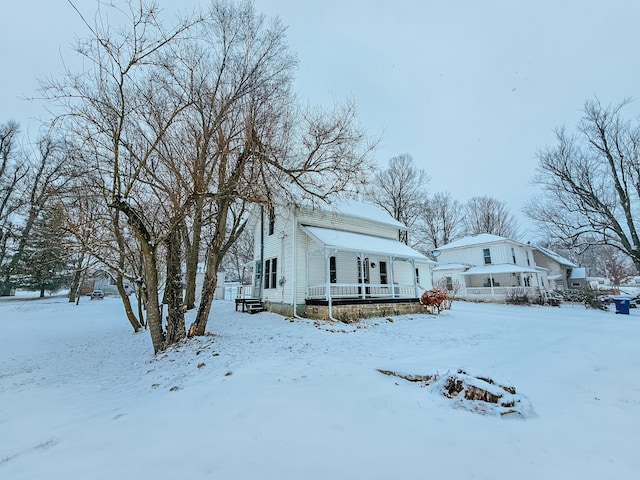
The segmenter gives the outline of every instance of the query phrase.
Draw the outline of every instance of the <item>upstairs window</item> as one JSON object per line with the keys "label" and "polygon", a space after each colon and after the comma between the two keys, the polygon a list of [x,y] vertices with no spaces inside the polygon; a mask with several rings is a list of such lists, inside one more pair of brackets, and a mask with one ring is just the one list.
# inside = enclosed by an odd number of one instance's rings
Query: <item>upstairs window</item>
{"label": "upstairs window", "polygon": [[524,252],[526,253],[526,257],[527,265],[530,266],[530,262],[529,253],[528,251]]}
{"label": "upstairs window", "polygon": [[272,235],[274,234],[275,226],[275,212],[273,208],[272,207],[269,211],[269,218],[268,231],[268,235]]}
{"label": "upstairs window", "polygon": [[511,252],[512,256],[513,264],[516,264],[516,258],[515,251],[513,247],[511,247]]}
{"label": "upstairs window", "polygon": [[490,250],[489,248],[485,248],[484,250],[483,248],[484,264],[491,264],[491,257]]}

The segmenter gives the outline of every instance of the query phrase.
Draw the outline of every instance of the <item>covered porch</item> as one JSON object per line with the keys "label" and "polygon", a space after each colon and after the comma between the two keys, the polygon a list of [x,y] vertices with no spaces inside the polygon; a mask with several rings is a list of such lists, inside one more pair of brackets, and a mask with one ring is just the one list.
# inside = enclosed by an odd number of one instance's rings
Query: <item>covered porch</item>
{"label": "covered porch", "polygon": [[504,299],[516,288],[531,296],[537,295],[548,288],[548,281],[546,281],[546,269],[522,266],[513,264],[474,266],[461,273],[463,280],[463,290],[462,295],[467,299],[471,300]]}
{"label": "covered porch", "polygon": [[310,226],[301,226],[312,242],[312,247],[307,249],[306,260],[305,304],[328,307],[330,317],[333,313],[333,307],[348,305],[360,305],[416,303],[423,291],[431,286],[430,269],[432,262],[419,252],[396,240],[357,233]]}

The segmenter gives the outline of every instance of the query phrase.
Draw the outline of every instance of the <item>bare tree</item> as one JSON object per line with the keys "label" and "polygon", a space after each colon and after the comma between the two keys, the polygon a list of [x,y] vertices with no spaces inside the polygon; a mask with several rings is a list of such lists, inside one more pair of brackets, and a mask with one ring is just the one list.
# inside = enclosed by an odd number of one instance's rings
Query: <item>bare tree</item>
{"label": "bare tree", "polygon": [[462,234],[463,228],[463,206],[448,192],[438,192],[427,198],[420,216],[420,221],[418,225],[418,230],[424,240],[424,248],[425,252],[429,252],[436,248],[445,245],[458,238]]}
{"label": "bare tree", "polygon": [[[368,198],[375,204],[387,211],[393,218],[405,224],[410,231],[421,216],[424,202],[427,196],[426,185],[430,180],[425,171],[416,167],[411,154],[402,154],[402,155],[391,158],[386,169],[376,171],[372,184],[367,193]],[[405,231],[401,240],[408,244],[409,238]]]}
{"label": "bare tree", "polygon": [[[298,109],[290,87],[296,61],[285,42],[285,28],[276,20],[270,23],[254,12],[252,3],[213,2],[208,10],[196,19],[181,21],[168,30],[158,21],[156,5],[132,1],[126,10],[108,4],[109,15],[99,11],[94,23],[86,22],[90,37],[80,42],[78,50],[91,67],[79,74],[69,72],[60,80],[51,80],[44,85],[48,97],[64,109],[57,124],[82,147],[96,172],[96,184],[107,205],[98,224],[116,239],[119,255],[126,255],[128,242],[134,240],[142,260],[141,278],[145,291],[148,326],[156,353],[185,337],[182,265],[187,263],[187,283],[202,250],[200,246],[202,228],[207,228],[206,267],[203,291],[196,319],[189,329],[189,335],[204,335],[216,284],[216,274],[224,256],[244,230],[249,204],[272,202],[275,197],[289,195],[301,198],[323,198],[348,189],[360,175],[372,146],[362,144],[366,138],[356,127],[355,109],[349,104],[330,113]],[[115,29],[111,13],[123,17],[123,25]],[[162,317],[162,302],[167,304],[166,324]]]}
{"label": "bare tree", "polygon": [[[9,233],[12,237],[13,243],[11,250],[5,250],[5,254],[0,282],[4,290],[12,288],[11,277],[15,272],[23,254],[34,224],[41,213],[56,206],[63,191],[65,191],[72,176],[61,146],[62,142],[53,138],[50,133],[46,133],[34,144],[28,146],[20,151],[19,156],[20,167],[14,168],[9,175],[10,179],[8,183],[10,188],[18,188],[12,184],[19,181],[19,203],[7,206],[5,212],[10,213],[13,220]],[[6,197],[11,199],[9,190]],[[3,238],[3,250],[6,244]],[[6,224],[4,228],[8,228],[10,224]]]}
{"label": "bare tree", "polygon": [[19,223],[17,215],[24,201],[24,192],[21,185],[27,173],[27,165],[18,159],[17,144],[17,136],[19,132],[19,126],[16,122],[10,121],[0,126],[0,295],[6,295],[10,293],[11,285],[8,280],[10,275],[10,266],[12,262],[12,258],[19,241],[17,233]]}
{"label": "bare tree", "polygon": [[493,234],[507,238],[517,239],[519,235],[519,227],[515,217],[508,211],[507,203],[485,195],[471,198],[464,206],[464,227],[466,235],[475,235],[485,233]]}
{"label": "bare tree", "polygon": [[525,212],[551,239],[560,239],[576,248],[585,249],[592,245],[610,245],[629,256],[638,270],[640,266],[640,239],[636,217],[640,192],[640,123],[628,121],[621,113],[630,100],[625,100],[617,105],[602,105],[597,98],[585,103],[582,118],[573,134],[560,127],[556,132],[557,144],[538,152],[538,170],[534,181],[543,187],[544,195],[532,199]]}

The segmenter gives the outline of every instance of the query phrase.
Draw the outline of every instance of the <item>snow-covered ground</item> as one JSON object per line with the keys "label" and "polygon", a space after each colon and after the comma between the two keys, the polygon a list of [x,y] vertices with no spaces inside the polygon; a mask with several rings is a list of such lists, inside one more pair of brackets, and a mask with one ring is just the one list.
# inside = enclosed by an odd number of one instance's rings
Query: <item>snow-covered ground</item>
{"label": "snow-covered ground", "polygon": [[[640,310],[632,308],[630,316],[591,310],[579,305],[564,305],[559,308],[454,303],[453,310],[437,315],[411,315],[367,320],[356,326],[324,324],[263,313],[252,315],[235,312],[233,302],[215,302],[206,336],[154,357],[148,333],[132,334],[117,298],[68,304],[63,296],[32,300],[24,296],[0,299],[0,478],[5,479],[402,479],[431,478],[464,479],[514,478],[521,479],[568,479],[637,478],[640,461]],[[460,368],[514,385],[529,409],[524,416],[479,415],[461,407],[461,401],[442,396],[437,389],[379,373],[379,369],[414,375],[454,372]]]}

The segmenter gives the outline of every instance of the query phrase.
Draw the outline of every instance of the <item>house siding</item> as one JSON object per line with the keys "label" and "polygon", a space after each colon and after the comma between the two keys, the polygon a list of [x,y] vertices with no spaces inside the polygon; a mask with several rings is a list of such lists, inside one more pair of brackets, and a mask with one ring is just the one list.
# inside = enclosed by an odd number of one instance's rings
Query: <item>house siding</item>
{"label": "house siding", "polygon": [[[514,249],[516,260],[515,264],[523,266],[536,266],[532,248],[529,248],[507,243],[501,244],[495,244],[475,245],[471,247],[447,250],[443,250],[438,258],[438,263],[444,264],[451,263],[456,263],[481,266],[486,264],[485,263],[483,250],[487,248],[490,250],[491,264],[514,264],[511,248]],[[527,251],[529,260],[527,262]]]}
{"label": "house siding", "polygon": [[317,211],[312,212],[303,212],[299,214],[298,221],[300,225],[311,225],[320,227],[347,231],[397,240],[399,236],[397,227],[380,223],[373,222],[370,220],[353,217],[347,217],[327,212]]}

